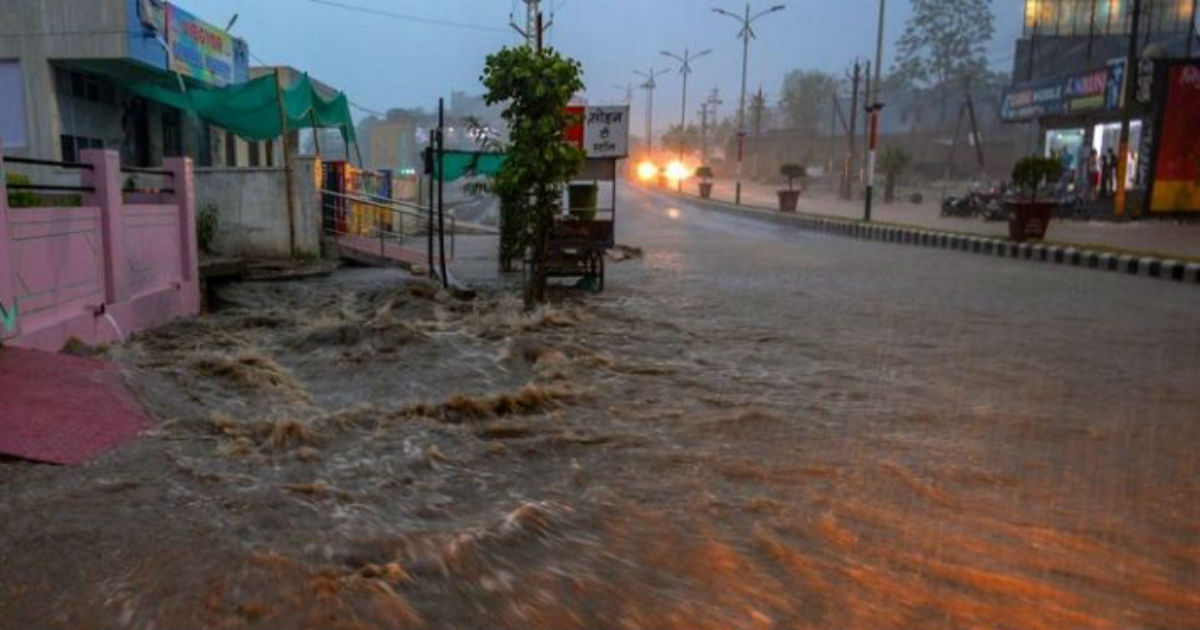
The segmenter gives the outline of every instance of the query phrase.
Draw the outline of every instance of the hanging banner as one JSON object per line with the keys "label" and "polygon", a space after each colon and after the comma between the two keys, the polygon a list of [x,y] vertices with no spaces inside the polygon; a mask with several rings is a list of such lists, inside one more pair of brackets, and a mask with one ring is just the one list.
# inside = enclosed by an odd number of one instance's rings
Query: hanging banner
{"label": "hanging banner", "polygon": [[584,142],[583,147],[589,158],[623,158],[628,156],[629,136],[629,106],[596,106],[587,108],[584,130]]}
{"label": "hanging banner", "polygon": [[1126,77],[1126,62],[1122,58],[1108,62],[1105,67],[1077,74],[1013,86],[1006,90],[1001,107],[1001,116],[1004,121],[1012,122],[1034,120],[1042,117],[1067,115],[1091,111],[1110,110],[1120,108]]}
{"label": "hanging banner", "polygon": [[226,32],[205,22],[188,12],[172,4],[166,5],[167,42],[171,51],[170,70],[218,87],[226,86],[235,82],[235,39]]}
{"label": "hanging banner", "polygon": [[1153,175],[1153,188],[1150,201],[1150,212],[1200,212],[1200,115],[1200,64],[1175,64],[1167,73],[1166,98],[1161,119]]}

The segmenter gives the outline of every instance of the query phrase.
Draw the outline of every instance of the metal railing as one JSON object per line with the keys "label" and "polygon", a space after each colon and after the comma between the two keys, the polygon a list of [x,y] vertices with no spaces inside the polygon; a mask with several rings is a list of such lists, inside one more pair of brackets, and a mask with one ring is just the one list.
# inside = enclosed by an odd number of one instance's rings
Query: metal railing
{"label": "metal railing", "polygon": [[[29,183],[20,183],[12,182],[5,185],[8,191],[51,192],[94,193],[95,189],[91,186]],[[8,156],[4,156],[2,161],[6,163],[33,166],[50,167],[73,170],[94,170],[93,166],[85,163],[52,161],[39,159]]]}
{"label": "metal railing", "polygon": [[[409,202],[388,199],[361,193],[344,193],[322,190],[323,231],[325,235],[335,237],[353,236],[378,241],[380,255],[385,257],[388,244],[400,246],[412,245],[414,250],[424,250],[430,233],[436,236],[437,224],[429,222],[428,209]],[[451,215],[446,217],[447,234],[450,242],[449,253],[451,258],[455,256],[457,224],[455,216]]]}

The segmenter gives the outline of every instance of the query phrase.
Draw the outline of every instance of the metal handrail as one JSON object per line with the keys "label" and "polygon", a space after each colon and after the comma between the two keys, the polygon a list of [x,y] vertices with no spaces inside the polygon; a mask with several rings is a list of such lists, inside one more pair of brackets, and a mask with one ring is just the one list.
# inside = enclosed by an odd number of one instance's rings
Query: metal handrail
{"label": "metal handrail", "polygon": [[28,158],[5,156],[2,161],[11,163],[44,166],[50,166],[70,169],[89,170],[94,170],[93,165],[85,163],[52,161],[32,158]]}
{"label": "metal handrail", "polygon": [[[435,225],[429,221],[427,215],[428,209],[411,203],[388,199],[373,195],[335,192],[335,191],[322,190],[320,194],[385,210],[401,217],[400,230],[384,230],[377,220],[373,227],[380,242],[380,254],[384,255],[388,239],[393,237],[396,242],[403,244],[406,236],[427,234],[435,230]],[[450,256],[455,257],[457,224],[456,217],[450,215]],[[323,224],[324,232],[334,236],[345,235],[345,232],[339,232],[334,224],[331,228],[327,217]],[[404,230],[404,216],[412,219],[418,228],[413,231]]]}
{"label": "metal handrail", "polygon": [[66,192],[80,192],[95,193],[94,187],[82,186],[44,185],[34,184],[7,184],[6,187],[9,190],[55,191]]}
{"label": "metal handrail", "polygon": [[127,173],[134,173],[174,177],[174,172],[168,170],[137,167],[122,167],[120,172]]}

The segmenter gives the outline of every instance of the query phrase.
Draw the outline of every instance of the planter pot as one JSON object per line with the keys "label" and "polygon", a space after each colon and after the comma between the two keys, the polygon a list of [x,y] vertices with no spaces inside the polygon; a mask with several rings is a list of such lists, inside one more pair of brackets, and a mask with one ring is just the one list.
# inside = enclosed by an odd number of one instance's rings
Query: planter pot
{"label": "planter pot", "polygon": [[699,193],[701,198],[706,199],[710,199],[713,187],[713,184],[710,182],[702,182],[698,184],[699,188]]}
{"label": "planter pot", "polygon": [[1010,209],[1009,232],[1011,240],[1022,241],[1032,239],[1044,239],[1049,222],[1057,205],[1056,201],[1042,202],[1015,201],[1004,204]]}
{"label": "planter pot", "polygon": [[779,205],[780,211],[787,212],[795,212],[797,209],[798,201],[801,191],[797,190],[784,190],[778,191]]}

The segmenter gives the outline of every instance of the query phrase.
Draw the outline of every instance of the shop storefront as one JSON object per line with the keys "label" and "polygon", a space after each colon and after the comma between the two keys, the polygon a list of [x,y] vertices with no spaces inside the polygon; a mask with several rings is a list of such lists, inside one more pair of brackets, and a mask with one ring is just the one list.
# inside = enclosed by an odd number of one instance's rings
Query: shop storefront
{"label": "shop storefront", "polygon": [[[1127,75],[1125,60],[1113,60],[1103,67],[1065,77],[1015,85],[1004,94],[1001,116],[1005,121],[1037,121],[1042,131],[1040,150],[1045,157],[1059,157],[1067,171],[1064,178],[1071,190],[1103,206],[1115,193],[1117,172],[1116,163],[1121,153],[1121,121],[1123,97]],[[1130,118],[1126,185],[1134,214],[1192,211],[1200,206],[1194,185],[1173,184],[1159,185],[1164,172],[1179,181],[1190,162],[1179,157],[1193,151],[1200,135],[1200,128],[1194,128],[1200,101],[1187,87],[1187,77],[1195,77],[1195,85],[1200,85],[1200,67],[1166,61],[1144,62],[1145,69],[1136,90]],[[1170,147],[1164,149],[1159,120],[1170,121],[1179,131],[1166,133]],[[1157,167],[1164,151],[1175,157],[1165,171]],[[1194,71],[1171,69],[1194,66]]]}

